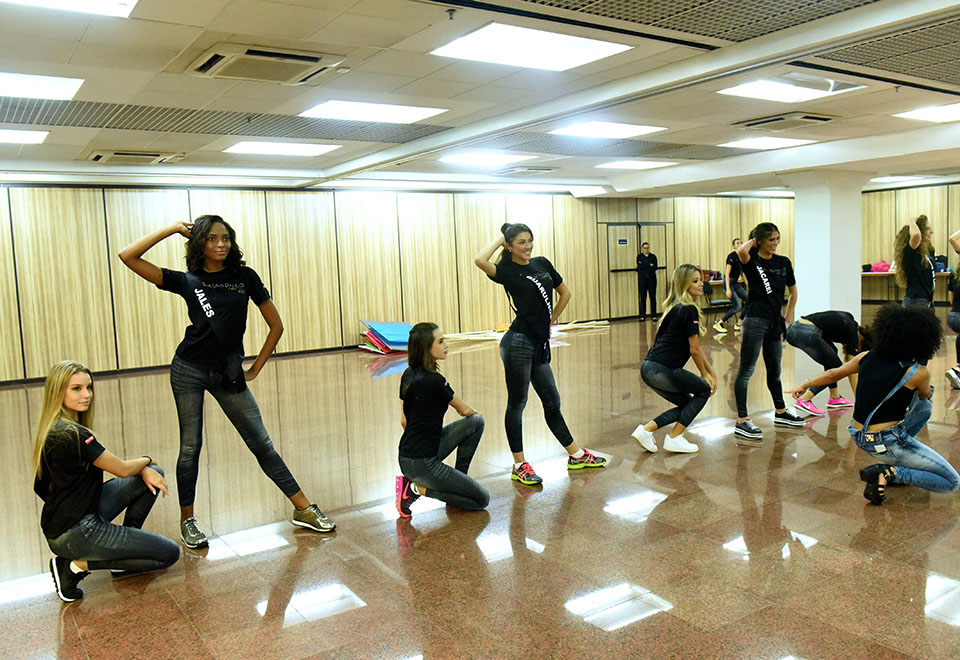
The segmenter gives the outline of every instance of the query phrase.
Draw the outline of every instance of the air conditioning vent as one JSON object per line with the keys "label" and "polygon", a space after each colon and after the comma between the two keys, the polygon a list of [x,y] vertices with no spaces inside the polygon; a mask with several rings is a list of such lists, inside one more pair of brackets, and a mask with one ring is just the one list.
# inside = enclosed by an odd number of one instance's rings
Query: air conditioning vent
{"label": "air conditioning vent", "polygon": [[319,75],[338,65],[344,60],[345,56],[313,52],[274,49],[237,44],[221,43],[208,50],[187,68],[186,73],[197,76],[266,82],[288,85],[315,84]]}
{"label": "air conditioning vent", "polygon": [[97,150],[88,155],[87,160],[100,163],[116,165],[148,165],[174,162],[184,159],[185,153],[160,152],[126,151]]}
{"label": "air conditioning vent", "polygon": [[499,176],[528,177],[545,174],[556,171],[557,168],[529,166],[515,166],[491,173],[494,175]]}
{"label": "air conditioning vent", "polygon": [[733,126],[754,130],[775,131],[789,130],[828,123],[837,118],[833,116],[800,112],[791,112],[737,122]]}

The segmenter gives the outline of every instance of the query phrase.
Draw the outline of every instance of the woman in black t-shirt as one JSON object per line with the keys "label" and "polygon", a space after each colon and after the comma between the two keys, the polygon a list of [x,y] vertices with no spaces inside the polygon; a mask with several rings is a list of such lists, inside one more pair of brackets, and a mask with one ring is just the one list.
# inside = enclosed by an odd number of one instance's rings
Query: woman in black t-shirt
{"label": "woman in black t-shirt", "polygon": [[[124,461],[105,449],[95,438],[92,431],[94,405],[92,373],[77,362],[63,361],[54,365],[46,377],[42,408],[34,439],[33,455],[34,489],[43,502],[41,528],[54,557],[49,564],[58,596],[67,603],[84,596],[78,585],[92,570],[112,569],[114,573],[152,571],[168,567],[179,559],[179,546],[169,539],[141,529],[156,499],[157,492],[168,494],[163,472],[148,456]],[[125,511],[123,527],[109,522]],[[104,483],[104,470],[118,477]]]}
{"label": "woman in black t-shirt", "polygon": [[932,241],[933,231],[926,215],[921,215],[902,227],[896,236],[894,250],[896,265],[896,283],[905,289],[902,305],[906,307],[932,307],[934,284],[933,250]]}
{"label": "woman in black t-shirt", "polygon": [[933,388],[927,367],[923,365],[936,353],[942,341],[942,327],[931,309],[909,308],[888,304],[878,312],[871,327],[873,349],[858,355],[840,367],[830,370],[793,389],[791,393],[797,398],[809,388],[828,385],[856,373],[860,373],[852,422],[848,429],[857,446],[878,462],[860,470],[860,478],[866,482],[864,497],[873,504],[881,504],[885,498],[885,486],[892,483],[917,487],[937,493],[955,492],[960,484],[960,476],[944,457],[915,439],[931,416]]}
{"label": "woman in black t-shirt", "polygon": [[[557,319],[571,298],[570,290],[549,261],[543,257],[532,257],[533,235],[528,225],[506,223],[501,228],[502,236],[485,246],[475,257],[475,263],[490,279],[504,287],[516,316],[500,343],[500,355],[504,365],[508,398],[505,416],[505,429],[514,461],[511,478],[527,485],[537,485],[543,481],[524,458],[522,436],[522,416],[531,383],[540,398],[548,427],[568,453],[568,469],[603,467],[607,461],[575,443],[561,412],[559,394],[550,365],[550,327]],[[497,264],[489,261],[498,247],[502,248]],[[553,290],[559,294],[557,305],[553,305]]]}
{"label": "woman in black t-shirt", "polygon": [[[407,519],[411,516],[410,505],[421,496],[428,496],[468,510],[482,510],[489,504],[489,495],[485,488],[466,474],[484,430],[484,419],[457,396],[437,367],[438,360],[446,359],[448,348],[442,332],[435,323],[417,323],[410,331],[408,345],[408,367],[401,376],[400,393],[401,405],[401,424],[404,429],[399,446],[399,463],[402,474],[396,478],[396,507],[400,516]],[[453,407],[463,418],[444,427],[443,420],[447,407]],[[455,469],[442,463],[455,449],[457,453]]]}
{"label": "woman in black t-shirt", "polygon": [[[663,447],[667,452],[692,453],[698,451],[698,446],[687,441],[682,434],[704,407],[709,397],[716,391],[717,377],[701,348],[699,339],[705,330],[701,327],[702,313],[693,299],[703,293],[703,281],[700,269],[692,264],[683,264],[676,268],[671,278],[669,294],[664,303],[663,313],[654,344],[648,352],[641,366],[641,376],[644,382],[662,397],[676,406],[637,428],[632,435],[645,450],[652,452],[658,451],[652,432],[672,423],[673,427],[664,440]],[[691,357],[701,373],[699,378],[682,368]]]}
{"label": "woman in black t-shirt", "polygon": [[[752,230],[748,241],[740,246],[737,251],[749,286],[748,300],[741,329],[742,339],[739,367],[735,384],[735,393],[738,418],[734,434],[750,439],[762,439],[762,432],[750,419],[747,409],[748,384],[762,349],[767,385],[775,406],[774,424],[780,426],[803,427],[803,420],[786,409],[780,380],[782,349],[782,342],[788,325],[792,324],[797,297],[797,289],[792,264],[788,258],[775,254],[780,242],[780,232],[774,223],[760,223]],[[786,290],[790,293],[785,319],[782,312]]]}
{"label": "woman in black t-shirt", "polygon": [[[728,329],[723,325],[728,319],[740,312],[748,297],[746,289],[742,286],[741,281],[743,269],[737,251],[742,243],[739,237],[732,240],[733,251],[726,258],[724,274],[725,292],[731,303],[730,307],[720,320],[714,323],[713,328],[719,333],[725,333]],[[736,323],[734,328],[735,332],[741,330],[743,315],[742,312],[740,318]]]}
{"label": "woman in black t-shirt", "polygon": [[[157,231],[124,248],[119,256],[127,267],[159,288],[179,295],[185,300],[191,323],[176,351],[171,367],[171,384],[177,408],[180,428],[180,452],[177,465],[177,483],[181,514],[181,539],[188,548],[207,546],[207,538],[194,517],[194,505],[202,438],[204,391],[210,392],[256,458],[262,470],[294,504],[293,524],[320,532],[332,532],[336,526],[306,497],[275,448],[263,424],[258,406],[246,383],[255,379],[273,352],[283,332],[281,318],[258,274],[245,265],[233,228],[218,215],[202,215],[193,223],[178,222]],[[160,268],[142,258],[144,253],[163,239],[178,234],[185,236],[187,273]],[[245,371],[242,366],[243,346],[248,302],[252,299],[269,327],[269,333],[254,363]]]}

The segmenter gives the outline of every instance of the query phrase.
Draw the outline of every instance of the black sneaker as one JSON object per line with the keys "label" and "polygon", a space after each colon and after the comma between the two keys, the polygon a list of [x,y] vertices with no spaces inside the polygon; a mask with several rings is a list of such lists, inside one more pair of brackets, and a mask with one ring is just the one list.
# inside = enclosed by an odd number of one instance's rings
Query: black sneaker
{"label": "black sneaker", "polygon": [[395,502],[396,508],[400,516],[404,518],[409,518],[412,514],[409,506],[421,496],[414,493],[411,487],[412,483],[409,479],[402,475],[396,477],[395,486]]}
{"label": "black sneaker", "polygon": [[805,422],[804,419],[792,413],[788,410],[775,413],[774,418],[774,422],[776,426],[799,427],[803,427]]}
{"label": "black sneaker", "polygon": [[64,602],[71,602],[79,599],[83,597],[83,591],[78,588],[78,584],[90,573],[87,570],[80,573],[73,573],[70,569],[70,560],[59,557],[53,557],[50,561],[50,569],[58,596]]}
{"label": "black sneaker", "polygon": [[742,437],[753,439],[757,439],[762,438],[763,433],[749,418],[743,422],[737,423],[735,427],[735,434]]}

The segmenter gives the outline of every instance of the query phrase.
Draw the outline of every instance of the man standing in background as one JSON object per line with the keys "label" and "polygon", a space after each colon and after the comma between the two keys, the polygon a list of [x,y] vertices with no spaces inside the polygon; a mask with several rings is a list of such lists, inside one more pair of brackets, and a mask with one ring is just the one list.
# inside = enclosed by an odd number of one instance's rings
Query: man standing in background
{"label": "man standing in background", "polygon": [[650,251],[650,245],[647,241],[641,244],[641,252],[637,257],[637,263],[639,298],[639,321],[646,321],[646,301],[648,293],[650,298],[650,313],[652,321],[658,321],[656,296],[657,286],[656,272],[658,265],[657,256]]}

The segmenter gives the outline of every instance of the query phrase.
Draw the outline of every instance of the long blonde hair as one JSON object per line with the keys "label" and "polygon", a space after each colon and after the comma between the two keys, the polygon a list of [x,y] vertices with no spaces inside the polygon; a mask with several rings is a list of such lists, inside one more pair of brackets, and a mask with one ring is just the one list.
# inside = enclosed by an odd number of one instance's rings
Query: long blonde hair
{"label": "long blonde hair", "polygon": [[[906,260],[905,255],[910,243],[910,229],[908,224],[900,229],[896,236],[894,247],[894,258],[896,262],[896,283],[903,288],[907,288],[907,280],[905,264]],[[918,250],[930,259],[934,253],[934,249],[932,243],[926,235],[929,227],[929,221],[926,215],[921,215],[916,218],[916,223],[921,233],[921,240]]]}
{"label": "long blonde hair", "polygon": [[662,311],[659,323],[662,324],[668,313],[672,308],[678,305],[694,305],[697,310],[700,335],[704,335],[706,331],[704,326],[702,310],[696,303],[688,290],[696,274],[701,272],[700,268],[691,264],[683,264],[676,267],[671,277],[667,297],[662,304]]}
{"label": "long blonde hair", "polygon": [[[33,456],[34,477],[41,477],[43,451],[47,439],[57,420],[64,420],[74,427],[81,426],[90,428],[93,422],[95,397],[91,399],[90,405],[86,411],[79,413],[78,420],[74,421],[72,416],[63,405],[65,396],[71,377],[77,373],[84,372],[92,378],[92,372],[81,363],[65,360],[52,366],[46,377],[44,388],[42,409],[34,437]],[[76,436],[79,442],[79,431]]]}

